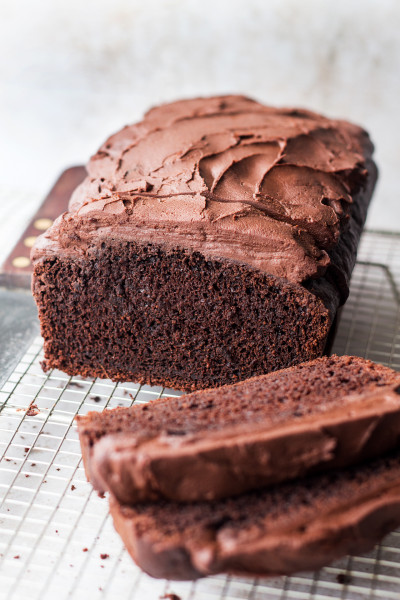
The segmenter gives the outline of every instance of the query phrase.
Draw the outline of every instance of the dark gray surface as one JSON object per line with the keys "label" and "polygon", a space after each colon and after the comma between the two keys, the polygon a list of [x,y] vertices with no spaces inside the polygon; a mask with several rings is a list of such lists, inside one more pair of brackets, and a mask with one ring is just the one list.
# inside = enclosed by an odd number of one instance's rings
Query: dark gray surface
{"label": "dark gray surface", "polygon": [[39,332],[39,325],[36,306],[30,292],[22,290],[13,290],[0,287],[0,387],[6,380],[33,339]]}

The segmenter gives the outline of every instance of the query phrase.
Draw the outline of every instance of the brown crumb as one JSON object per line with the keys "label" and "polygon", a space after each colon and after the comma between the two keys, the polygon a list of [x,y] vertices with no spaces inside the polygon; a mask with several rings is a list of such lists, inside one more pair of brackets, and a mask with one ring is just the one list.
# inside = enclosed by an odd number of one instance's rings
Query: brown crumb
{"label": "brown crumb", "polygon": [[81,550],[84,552],[88,552],[88,548],[86,547]]}
{"label": "brown crumb", "polygon": [[107,559],[109,558],[109,554],[105,553],[101,553],[103,554],[100,554],[100,558],[103,560]]}
{"label": "brown crumb", "polygon": [[133,394],[132,393],[128,393],[128,395],[134,403],[135,399],[135,398]]}
{"label": "brown crumb", "polygon": [[37,405],[32,401],[29,406],[26,413],[27,416],[35,416],[40,413],[40,411]]}
{"label": "brown crumb", "polygon": [[345,573],[339,573],[336,578],[338,583],[340,584],[347,585],[351,583],[351,579],[352,580],[350,575]]}
{"label": "brown crumb", "polygon": [[169,593],[162,596],[160,596],[160,600],[181,600],[181,598],[177,595],[173,593]]}
{"label": "brown crumb", "polygon": [[20,557],[20,555],[16,555],[15,554],[14,559],[19,559]]}
{"label": "brown crumb", "polygon": [[36,466],[36,463],[31,463],[31,466],[34,467]]}
{"label": "brown crumb", "polygon": [[31,476],[29,474],[25,474],[26,479],[27,478]]}
{"label": "brown crumb", "polygon": [[76,488],[76,486],[72,484],[71,487],[71,491],[74,491]]}
{"label": "brown crumb", "polygon": [[84,386],[80,383],[73,381],[71,382],[69,382],[67,387],[72,387],[83,388]]}
{"label": "brown crumb", "polygon": [[101,400],[100,396],[97,395],[92,397],[93,401],[98,403],[98,402],[102,401]]}
{"label": "brown crumb", "polygon": [[56,468],[56,471],[60,471],[60,468]]}
{"label": "brown crumb", "polygon": [[59,533],[58,530],[54,530],[56,531],[54,532],[58,534]]}
{"label": "brown crumb", "polygon": [[25,447],[24,450],[25,453],[28,453],[30,448],[29,447]]}

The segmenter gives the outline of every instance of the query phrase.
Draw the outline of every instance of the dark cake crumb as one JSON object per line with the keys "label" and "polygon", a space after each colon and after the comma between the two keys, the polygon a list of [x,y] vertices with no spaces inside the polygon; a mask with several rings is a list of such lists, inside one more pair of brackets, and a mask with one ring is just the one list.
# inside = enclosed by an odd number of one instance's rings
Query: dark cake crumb
{"label": "dark cake crumb", "polygon": [[173,593],[168,593],[160,597],[160,600],[181,600],[181,598],[177,595]]}
{"label": "dark cake crumb", "polygon": [[20,557],[20,555],[16,555],[12,558],[17,559],[21,558]]}
{"label": "dark cake crumb", "polygon": [[338,583],[343,585],[347,585],[351,583],[352,579],[350,575],[346,573],[339,573],[336,578]]}
{"label": "dark cake crumb", "polygon": [[71,487],[71,491],[74,491],[76,488],[76,486],[72,484]]}
{"label": "dark cake crumb", "polygon": [[37,405],[32,401],[29,406],[26,413],[28,417],[29,416],[35,416],[40,413],[40,411]]}
{"label": "dark cake crumb", "polygon": [[93,401],[97,403],[101,401],[101,400],[100,396],[97,395],[92,397]]}
{"label": "dark cake crumb", "polygon": [[[157,247],[151,249],[132,243],[122,243],[115,247],[100,249],[98,260],[104,273],[99,281],[96,264],[90,263],[85,275],[77,264],[60,261],[37,267],[36,282],[46,278],[53,287],[47,302],[46,315],[58,332],[57,340],[53,340],[60,358],[56,365],[64,371],[83,375],[104,377],[117,381],[135,381],[189,390],[218,386],[293,364],[301,359],[311,359],[321,354],[330,322],[327,310],[320,301],[308,292],[301,292],[288,282],[279,284],[270,275],[249,271],[244,266],[208,261],[196,253],[190,256],[183,250],[167,254]],[[66,280],[87,280],[81,295],[81,301],[93,325],[90,340],[91,356],[102,355],[102,360],[93,368],[82,354],[83,344],[77,324],[84,315],[72,313],[61,317],[55,306],[61,301],[69,303],[70,286],[65,287]],[[108,331],[111,353],[104,353],[104,346],[98,324],[119,318],[116,312],[126,309],[126,323],[135,323],[116,339],[112,330]],[[170,339],[188,340],[196,326],[205,340],[200,349],[194,338],[184,349],[180,343],[171,345]],[[189,320],[175,314],[178,309],[169,306],[167,299],[173,290],[175,306],[185,306],[178,311],[196,315],[196,322],[189,324]],[[149,291],[131,303],[132,293],[139,287]],[[145,331],[156,332],[145,347],[140,341]],[[302,318],[283,326],[290,314],[302,313]],[[113,297],[114,288],[117,300],[106,317],[105,311]],[[149,379],[148,374],[158,362],[157,377]],[[161,272],[167,280],[160,299]],[[224,310],[225,302],[231,306],[229,320]],[[149,314],[146,305],[157,305],[158,309]],[[210,314],[207,306],[211,302],[218,308]],[[171,376],[171,364],[176,364],[176,376]],[[221,339],[230,351],[221,351]],[[115,259],[121,255],[125,256],[123,265]],[[267,315],[261,327],[260,314]],[[278,341],[280,350],[278,355],[274,349]],[[120,296],[121,279],[125,282]],[[311,336],[312,329],[317,335]]]}
{"label": "dark cake crumb", "polygon": [[100,556],[101,559],[104,560],[109,558],[109,554],[105,553],[101,553]]}
{"label": "dark cake crumb", "polygon": [[29,447],[25,447],[24,450],[25,453],[28,453],[30,448]]}
{"label": "dark cake crumb", "polygon": [[86,547],[81,550],[84,552],[88,552],[88,548]]}

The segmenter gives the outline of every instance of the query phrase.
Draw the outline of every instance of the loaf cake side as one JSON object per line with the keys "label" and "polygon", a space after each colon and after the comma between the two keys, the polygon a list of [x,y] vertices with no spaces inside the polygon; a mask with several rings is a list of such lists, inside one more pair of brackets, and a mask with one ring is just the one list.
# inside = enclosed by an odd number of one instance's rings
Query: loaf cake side
{"label": "loaf cake side", "polygon": [[190,390],[223,385],[321,356],[338,307],[345,301],[359,239],[376,177],[376,169],[371,159],[372,146],[365,131],[346,122],[330,120],[307,111],[269,108],[242,96],[229,96],[183,101],[152,109],[138,125],[129,126],[110,138],[88,164],[88,179],[74,192],[69,209],[37,243],[31,256],[34,264],[33,291],[38,307],[45,347],[45,368],[57,367],[69,373],[149,383]]}
{"label": "loaf cake side", "polygon": [[244,576],[268,576],[287,575],[297,572],[316,570],[345,555],[367,552],[389,532],[400,525],[400,457],[398,453],[362,466],[311,477],[280,485],[271,489],[217,502],[206,502],[184,505],[166,502],[142,504],[130,507],[119,504],[115,498],[110,497],[110,509],[116,529],[132,557],[141,568],[153,577],[180,580],[188,580],[224,572]]}

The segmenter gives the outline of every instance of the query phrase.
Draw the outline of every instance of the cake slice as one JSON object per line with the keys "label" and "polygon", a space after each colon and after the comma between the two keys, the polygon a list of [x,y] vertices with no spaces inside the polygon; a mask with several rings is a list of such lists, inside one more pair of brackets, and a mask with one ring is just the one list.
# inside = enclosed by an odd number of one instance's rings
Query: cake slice
{"label": "cake slice", "polygon": [[322,356],[339,306],[346,300],[357,248],[377,175],[372,157],[373,147],[367,133],[359,127],[304,110],[271,108],[240,95],[178,101],[149,110],[142,121],[111,136],[91,159],[87,167],[88,175],[72,196],[69,208],[37,241],[33,250],[33,293],[38,306],[45,352],[44,369],[57,368],[70,374],[160,385],[187,391],[224,385]]}
{"label": "cake slice", "polygon": [[127,504],[164,498],[180,502],[217,499],[236,495],[309,473],[349,465],[386,452],[397,445],[400,437],[400,373],[358,357],[333,356],[322,358],[277,372],[253,378],[235,385],[195,392],[185,396],[157,400],[145,405],[136,405],[78,417],[78,429],[87,477],[99,492],[109,491],[121,502]]}
{"label": "cake slice", "polygon": [[306,479],[280,485],[266,491],[242,495],[236,498],[211,503],[205,502],[186,505],[164,502],[137,505],[133,507],[121,506],[115,498],[110,497],[110,508],[115,527],[132,557],[143,570],[154,577],[172,579],[193,579],[222,572],[251,576],[281,575],[317,569],[344,555],[369,551],[386,534],[400,524],[400,455],[398,451],[390,457],[377,460],[367,465],[310,477]]}

